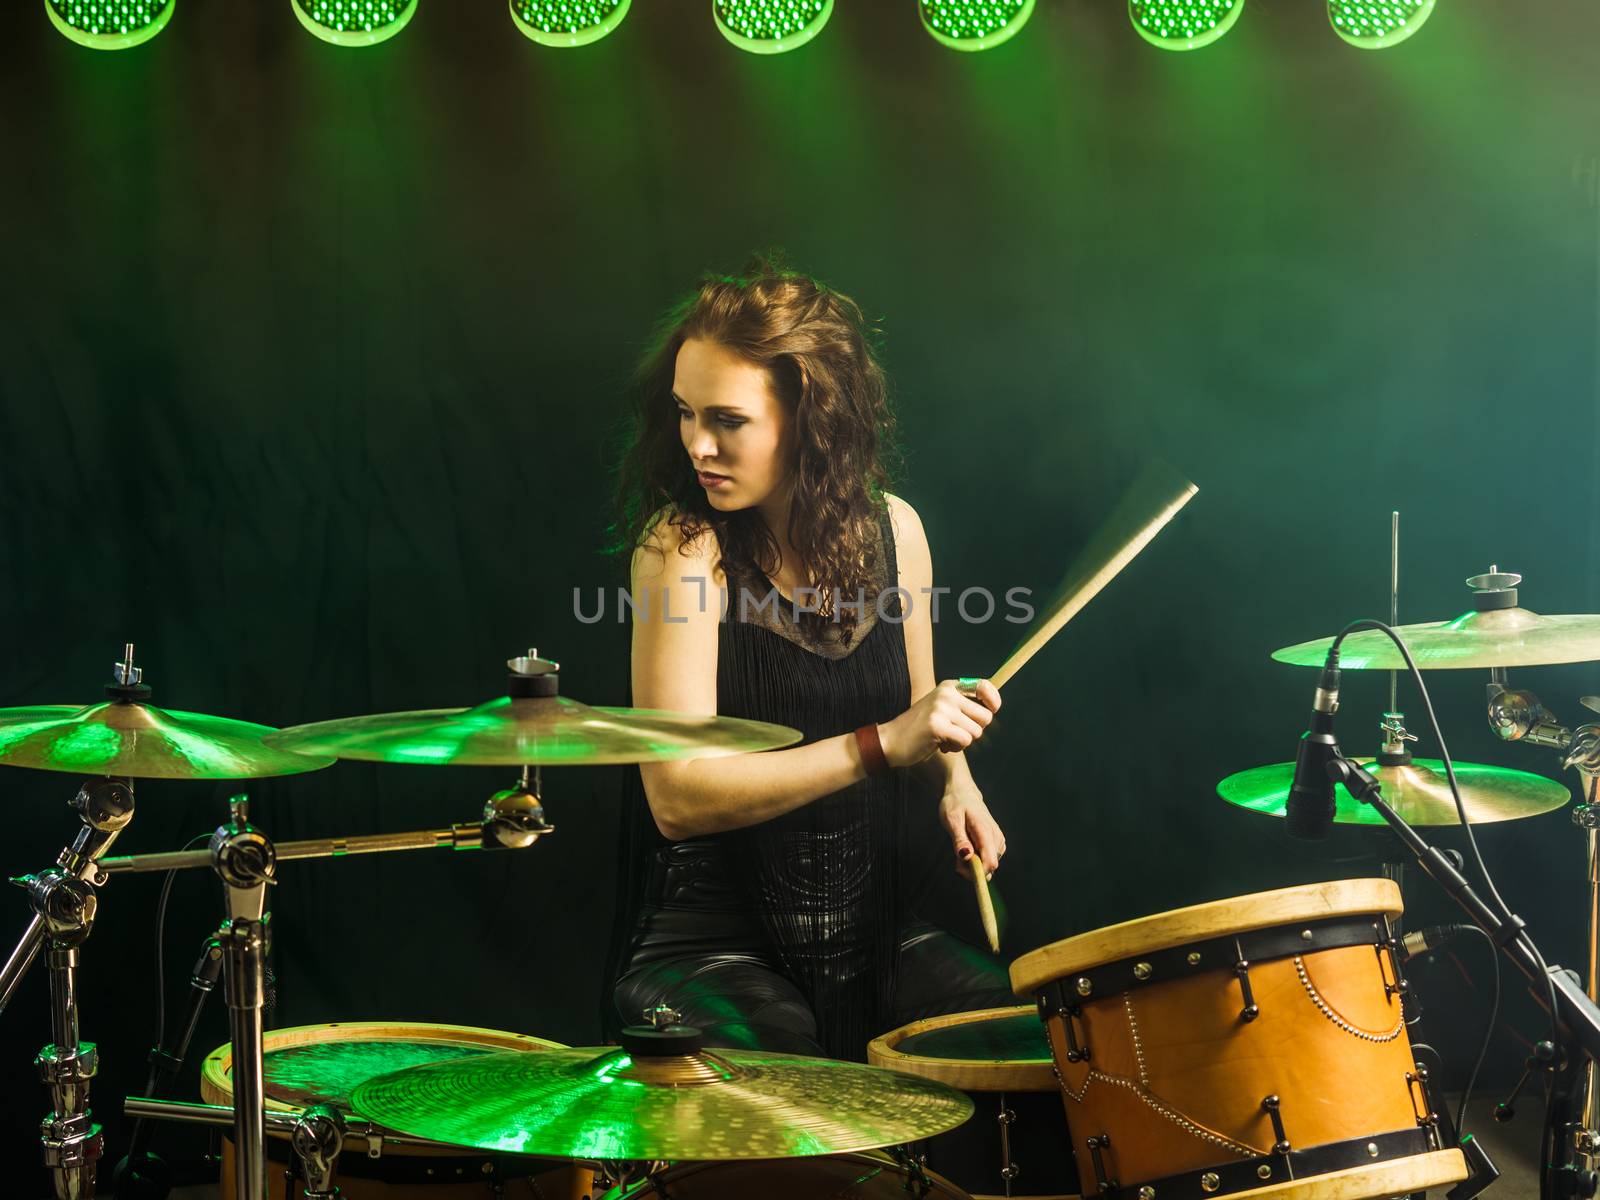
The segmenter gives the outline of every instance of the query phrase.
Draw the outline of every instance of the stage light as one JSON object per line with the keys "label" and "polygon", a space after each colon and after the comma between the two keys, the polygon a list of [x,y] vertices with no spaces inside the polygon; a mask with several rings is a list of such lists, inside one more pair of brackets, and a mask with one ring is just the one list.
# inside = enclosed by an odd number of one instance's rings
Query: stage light
{"label": "stage light", "polygon": [[1015,35],[1031,17],[1036,0],[919,0],[920,19],[928,33],[946,47],[963,51],[981,51],[1000,45]]}
{"label": "stage light", "polygon": [[76,43],[93,49],[118,50],[138,45],[152,38],[164,28],[174,11],[176,0],[44,0],[47,14],[58,31]]}
{"label": "stage light", "polygon": [[1431,15],[1436,0],[1328,0],[1327,8],[1330,22],[1336,33],[1347,42],[1363,49],[1380,49],[1395,45],[1413,35]]}
{"label": "stage light", "polygon": [[1129,14],[1132,24],[1145,39],[1160,48],[1176,51],[1196,50],[1218,40],[1234,25],[1243,9],[1244,0],[1129,0]]}
{"label": "stage light", "polygon": [[294,12],[306,29],[322,40],[344,47],[369,46],[386,40],[398,34],[414,16],[419,0],[289,0]]}
{"label": "stage light", "polygon": [[522,33],[539,44],[555,47],[572,47],[586,45],[599,40],[617,28],[629,11],[631,0],[510,0],[510,11],[513,20]]}
{"label": "stage light", "polygon": [[713,15],[718,28],[729,41],[739,48],[753,53],[774,54],[792,50],[812,40],[825,26],[833,11],[834,0],[712,0]]}

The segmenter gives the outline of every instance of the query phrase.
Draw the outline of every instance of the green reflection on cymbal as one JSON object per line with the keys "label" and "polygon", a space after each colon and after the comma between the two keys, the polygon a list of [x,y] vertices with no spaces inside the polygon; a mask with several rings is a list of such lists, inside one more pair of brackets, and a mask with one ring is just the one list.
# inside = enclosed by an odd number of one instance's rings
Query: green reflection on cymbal
{"label": "green reflection on cymbal", "polygon": [[44,705],[0,710],[0,764],[45,770],[144,778],[204,779],[259,778],[305,772],[330,765],[332,760],[269,747],[263,739],[276,731],[270,727],[202,714],[164,710],[142,702],[114,701],[84,707]]}
{"label": "green reflection on cymbal", "polygon": [[[1565,785],[1535,774],[1489,765],[1456,762],[1455,771],[1469,820],[1475,825],[1537,815],[1563,806],[1571,798]],[[1382,797],[1409,824],[1426,826],[1459,825],[1457,810],[1440,760],[1417,759],[1404,766],[1374,766],[1371,758],[1357,758],[1382,783]],[[1275,817],[1284,817],[1296,764],[1288,762],[1250,769],[1225,778],[1216,788],[1220,797],[1234,806]],[[1374,808],[1353,798],[1343,786],[1335,787],[1335,824],[1382,825],[1385,821]]]}
{"label": "green reflection on cymbal", "polygon": [[639,709],[592,707],[560,695],[514,699],[500,697],[471,709],[443,709],[370,715],[292,727],[268,738],[269,745],[345,759],[405,764],[512,765],[591,765],[688,759],[745,753],[793,744],[802,735],[788,727],[746,720]]}

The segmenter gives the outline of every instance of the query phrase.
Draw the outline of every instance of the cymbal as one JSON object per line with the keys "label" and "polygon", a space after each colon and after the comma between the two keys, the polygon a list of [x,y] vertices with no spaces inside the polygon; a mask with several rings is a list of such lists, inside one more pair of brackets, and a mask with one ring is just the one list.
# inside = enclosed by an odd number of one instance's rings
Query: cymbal
{"label": "cymbal", "polygon": [[616,1047],[487,1054],[419,1066],[373,1078],[355,1089],[351,1106],[362,1116],[400,1133],[482,1150],[585,1160],[682,1161],[806,1157],[895,1145],[943,1132],[967,1120],[974,1108],[968,1096],[934,1080],[852,1063],[757,1051],[718,1050],[678,1056],[633,1056]]}
{"label": "cymbal", "polygon": [[269,744],[284,750],[374,762],[447,765],[597,765],[719,757],[791,745],[803,737],[799,731],[785,726],[732,718],[613,707],[592,707],[560,695],[495,699],[471,709],[442,709],[370,715],[291,727],[271,736]]}
{"label": "cymbal", "polygon": [[201,714],[166,710],[134,700],[115,700],[84,707],[56,705],[0,709],[0,765],[75,773],[139,778],[186,779],[262,778],[307,772],[331,765],[332,758],[310,757],[268,745],[265,738],[278,731],[266,726]]}
{"label": "cymbal", "polygon": [[[1540,776],[1502,767],[1458,762],[1453,765],[1468,818],[1475,825],[1533,816],[1562,807],[1571,799],[1567,786]],[[1419,826],[1459,825],[1457,810],[1440,760],[1417,759],[1405,766],[1375,766],[1373,758],[1354,758],[1382,782],[1382,797],[1408,823]],[[1218,794],[1230,804],[1271,816],[1283,817],[1295,769],[1293,761],[1254,768],[1231,775],[1218,784]],[[1335,789],[1336,824],[1383,825],[1383,819],[1371,806],[1360,802],[1341,787]]]}
{"label": "cymbal", "polygon": [[[1401,625],[1395,630],[1402,636],[1420,669],[1452,669],[1531,666],[1600,660],[1600,615],[1541,615],[1519,607],[1484,612],[1470,611],[1448,622]],[[1341,644],[1341,669],[1405,669],[1405,663],[1391,640],[1379,631],[1365,630],[1350,635]],[[1333,638],[1325,638],[1278,649],[1271,658],[1290,665],[1322,666]]]}

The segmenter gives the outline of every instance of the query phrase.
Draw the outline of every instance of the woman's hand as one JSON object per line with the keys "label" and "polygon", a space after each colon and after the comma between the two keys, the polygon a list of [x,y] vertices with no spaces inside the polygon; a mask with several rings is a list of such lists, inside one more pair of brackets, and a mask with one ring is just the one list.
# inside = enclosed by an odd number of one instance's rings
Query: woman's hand
{"label": "woman's hand", "polygon": [[1006,850],[1005,836],[990,812],[981,794],[974,786],[948,788],[940,800],[939,815],[950,836],[957,861],[957,872],[970,880],[975,864],[981,864],[987,875],[992,876]]}
{"label": "woman's hand", "polygon": [[975,699],[963,695],[957,680],[943,681],[903,713],[880,727],[880,739],[890,767],[914,766],[940,750],[951,752],[963,750],[980,738],[1001,705],[998,689],[987,679],[977,681]]}

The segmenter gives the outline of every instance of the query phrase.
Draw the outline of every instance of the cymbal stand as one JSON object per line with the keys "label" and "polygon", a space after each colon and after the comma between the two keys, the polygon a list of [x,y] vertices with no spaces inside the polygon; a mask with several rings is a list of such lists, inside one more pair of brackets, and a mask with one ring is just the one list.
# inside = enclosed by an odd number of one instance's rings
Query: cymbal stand
{"label": "cymbal stand", "polygon": [[271,841],[248,822],[248,799],[242,795],[230,799],[230,822],[216,830],[209,845],[214,869],[226,888],[226,916],[217,935],[223,953],[225,986],[230,1015],[234,1101],[235,1194],[239,1200],[266,1200],[266,1177],[262,1014],[265,1001],[265,956],[267,936],[266,889],[275,882],[276,857]]}
{"label": "cymbal stand", "polygon": [[51,1091],[53,1110],[40,1126],[44,1163],[50,1169],[57,1200],[88,1200],[93,1196],[97,1162],[104,1147],[99,1125],[93,1124],[88,1102],[91,1082],[97,1071],[97,1047],[80,1040],[77,999],[78,949],[91,933],[97,907],[96,886],[105,880],[98,861],[132,819],[134,804],[132,782],[121,779],[92,779],[84,783],[71,802],[84,824],[72,844],[63,849],[52,868],[11,880],[27,890],[33,916],[0,970],[0,1012],[43,949],[50,974],[52,1040],[34,1060],[41,1079]]}

